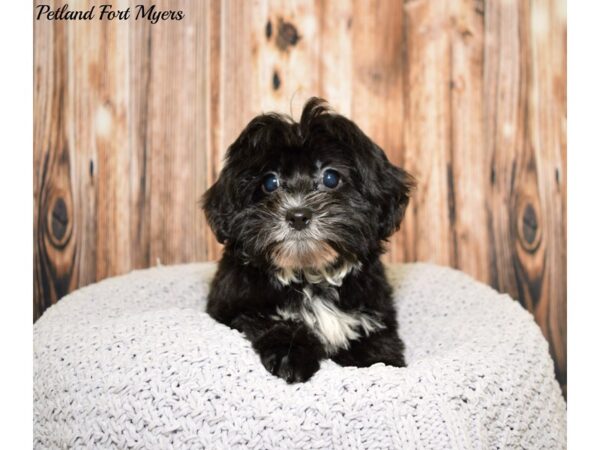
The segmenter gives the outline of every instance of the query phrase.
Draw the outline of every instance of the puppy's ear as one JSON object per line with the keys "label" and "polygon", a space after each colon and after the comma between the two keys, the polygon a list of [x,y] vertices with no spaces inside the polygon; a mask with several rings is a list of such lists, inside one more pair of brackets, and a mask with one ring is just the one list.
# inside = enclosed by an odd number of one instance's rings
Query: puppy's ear
{"label": "puppy's ear", "polygon": [[216,237],[219,243],[223,244],[226,240],[230,238],[230,220],[234,211],[234,207],[231,201],[231,193],[227,186],[225,173],[221,173],[216,183],[203,195],[202,202],[202,206],[208,222]]}
{"label": "puppy's ear", "polygon": [[412,192],[416,185],[414,177],[404,170],[395,166],[390,163],[382,149],[361,132],[359,131],[360,152],[358,169],[362,179],[363,189],[371,202],[376,207],[378,224],[378,240],[386,240],[399,228]]}
{"label": "puppy's ear", "polygon": [[393,165],[387,160],[386,156],[382,152],[382,160],[380,165],[377,170],[380,181],[380,196],[379,205],[380,217],[379,236],[380,240],[388,239],[399,228],[409,202],[411,192],[415,188],[416,184],[414,177],[404,170]]}

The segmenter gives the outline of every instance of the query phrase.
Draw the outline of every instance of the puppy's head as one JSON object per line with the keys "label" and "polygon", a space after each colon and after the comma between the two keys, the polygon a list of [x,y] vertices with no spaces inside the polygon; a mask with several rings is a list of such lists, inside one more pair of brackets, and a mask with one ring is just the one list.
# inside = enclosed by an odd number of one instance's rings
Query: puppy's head
{"label": "puppy's head", "polygon": [[322,99],[313,98],[305,105],[299,124],[286,116],[275,114],[261,115],[252,120],[228,150],[224,167],[217,181],[204,195],[203,205],[208,221],[219,241],[246,261],[269,265],[277,269],[319,269],[338,262],[358,263],[382,252],[382,243],[398,228],[403,217],[414,181],[408,173],[390,163],[382,150],[351,121],[332,112]]}

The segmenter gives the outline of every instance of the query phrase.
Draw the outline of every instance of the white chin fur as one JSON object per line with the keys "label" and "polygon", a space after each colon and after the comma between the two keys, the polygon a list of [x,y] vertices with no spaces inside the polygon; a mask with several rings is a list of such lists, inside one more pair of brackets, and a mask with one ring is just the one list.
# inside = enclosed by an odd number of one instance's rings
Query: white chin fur
{"label": "white chin fur", "polygon": [[275,274],[276,278],[282,285],[286,286],[292,283],[300,283],[303,277],[310,284],[326,283],[335,286],[341,286],[343,280],[351,271],[360,269],[360,263],[354,264],[345,262],[340,265],[336,264],[318,268],[308,268],[298,269],[290,267],[284,268],[280,268]]}

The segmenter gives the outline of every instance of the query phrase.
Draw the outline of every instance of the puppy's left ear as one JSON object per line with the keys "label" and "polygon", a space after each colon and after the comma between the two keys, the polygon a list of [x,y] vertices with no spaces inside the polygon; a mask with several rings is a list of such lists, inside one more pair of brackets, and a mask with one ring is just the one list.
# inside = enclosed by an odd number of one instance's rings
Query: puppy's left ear
{"label": "puppy's left ear", "polygon": [[388,239],[394,232],[398,230],[408,205],[411,193],[416,185],[416,181],[413,176],[401,168],[396,167],[389,162],[384,154],[383,157],[384,160],[380,168],[381,191],[380,218],[379,236],[380,240]]}
{"label": "puppy's left ear", "polygon": [[376,208],[378,224],[378,240],[386,240],[398,229],[403,218],[412,192],[416,185],[416,179],[403,169],[396,167],[390,163],[382,149],[364,135],[362,140],[362,163],[359,167],[368,197]]}

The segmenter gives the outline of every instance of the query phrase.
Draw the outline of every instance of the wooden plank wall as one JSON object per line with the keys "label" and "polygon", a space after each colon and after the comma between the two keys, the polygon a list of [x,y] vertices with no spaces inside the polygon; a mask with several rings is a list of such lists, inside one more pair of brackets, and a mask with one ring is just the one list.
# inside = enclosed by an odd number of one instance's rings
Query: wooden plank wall
{"label": "wooden plank wall", "polygon": [[[218,174],[225,149],[252,116],[268,109],[292,113],[297,117],[305,99],[312,95],[325,96],[338,111],[351,117],[386,150],[391,160],[416,175],[420,183],[402,230],[391,241],[388,261],[432,261],[457,267],[521,301],[534,315],[550,343],[560,383],[566,384],[566,9],[564,0],[493,0],[321,1],[233,0],[188,2],[167,0],[156,4],[162,9],[184,9],[185,20],[152,24],[146,21],[104,22],[35,21],[34,231],[34,321],[47,307],[75,288],[109,276],[152,265],[217,259],[220,251],[196,202]],[[85,9],[93,2],[71,1],[70,8]],[[113,6],[123,8],[140,2],[118,1]]]}

